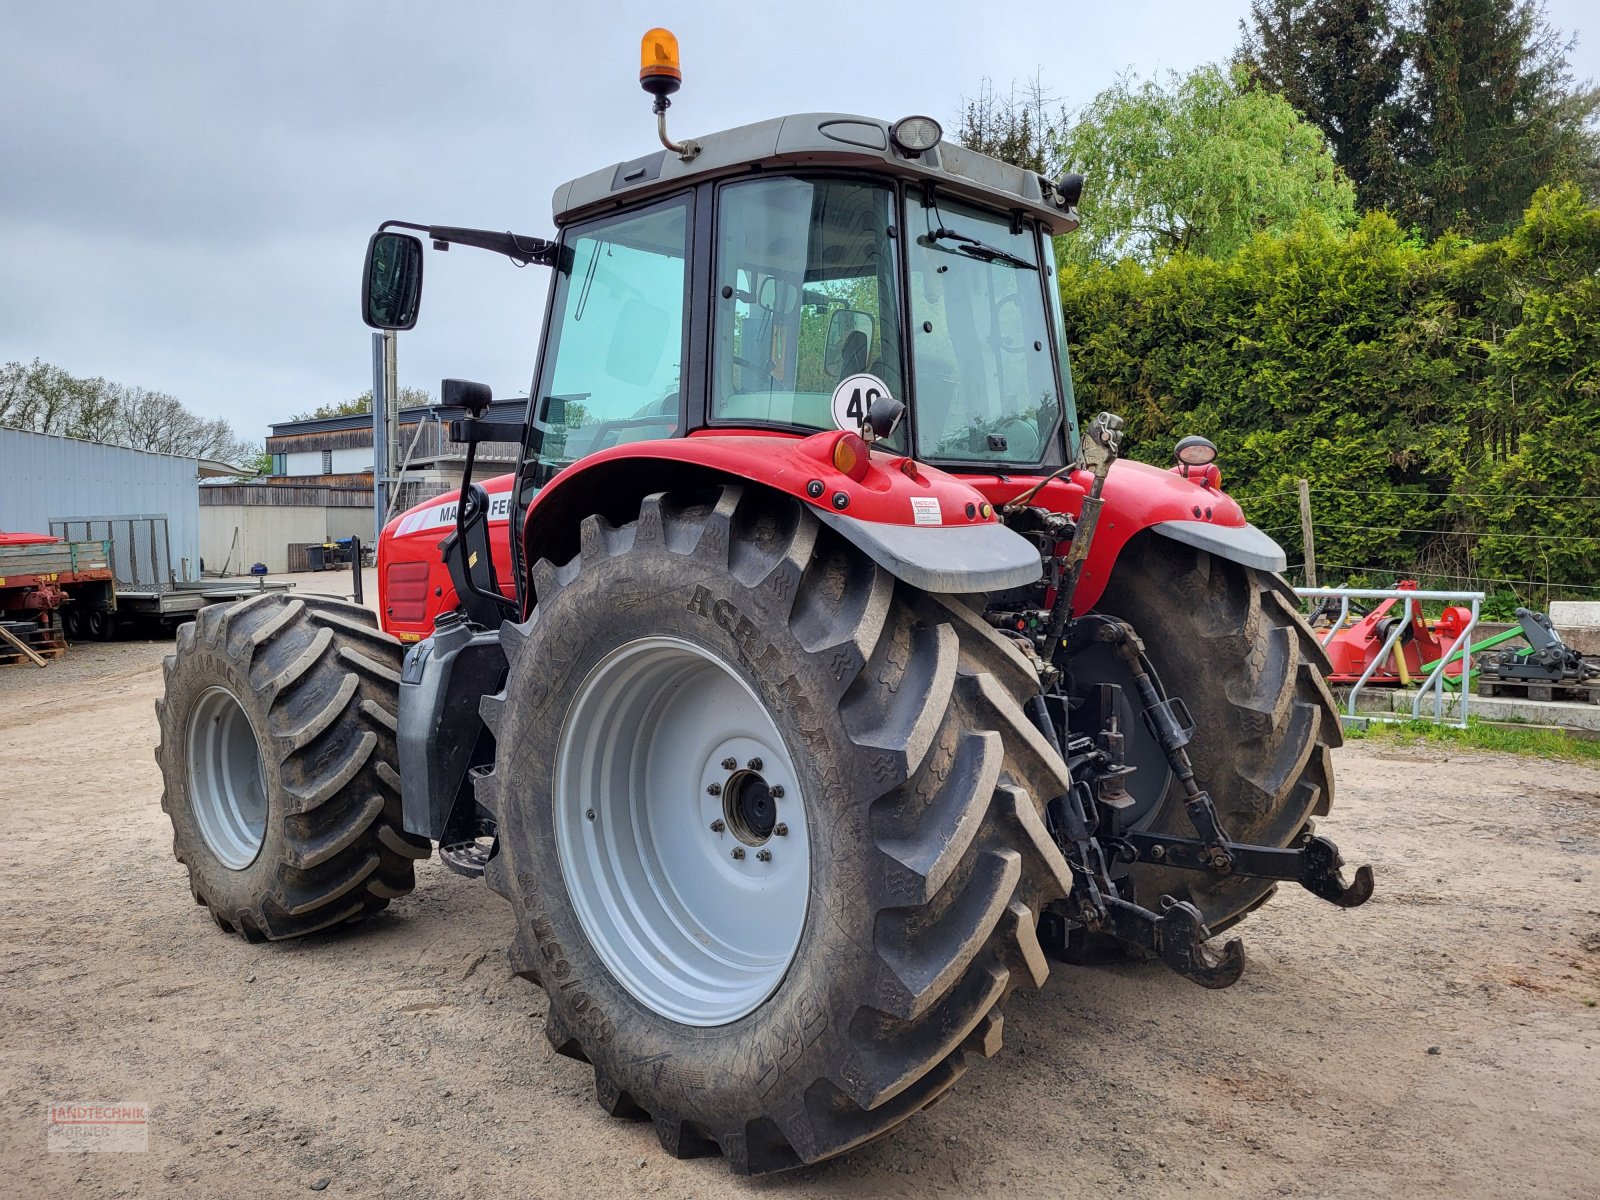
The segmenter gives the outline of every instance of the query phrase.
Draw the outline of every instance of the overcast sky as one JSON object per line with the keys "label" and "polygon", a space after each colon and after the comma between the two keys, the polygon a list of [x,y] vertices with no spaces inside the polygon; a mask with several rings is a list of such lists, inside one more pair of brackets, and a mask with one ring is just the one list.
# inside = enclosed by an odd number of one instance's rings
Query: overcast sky
{"label": "overcast sky", "polygon": [[[1123,4],[843,3],[597,2],[559,5],[524,0],[442,3],[0,0],[0,361],[44,359],[72,372],[173,393],[204,415],[225,415],[251,439],[294,412],[355,395],[371,384],[369,332],[358,318],[359,272],[367,235],[385,218],[549,234],[551,191],[565,179],[656,148],[648,98],[636,87],[639,36],[662,23],[681,38],[685,79],[670,116],[680,138],[791,112],[830,110],[892,118],[923,111],[954,127],[961,101],[990,76],[1003,88],[1042,69],[1046,85],[1069,105],[1083,104],[1122,71],[1183,70],[1230,54],[1247,0],[1126,0]],[[527,391],[548,277],[540,267],[520,271],[500,257],[462,248],[430,256],[421,323],[399,341],[400,382],[434,391],[445,374],[483,380],[504,396]],[[1550,3],[1551,20],[1567,31],[1596,21],[1579,0]],[[1600,32],[1582,39],[1572,62],[1580,78],[1600,75]]]}

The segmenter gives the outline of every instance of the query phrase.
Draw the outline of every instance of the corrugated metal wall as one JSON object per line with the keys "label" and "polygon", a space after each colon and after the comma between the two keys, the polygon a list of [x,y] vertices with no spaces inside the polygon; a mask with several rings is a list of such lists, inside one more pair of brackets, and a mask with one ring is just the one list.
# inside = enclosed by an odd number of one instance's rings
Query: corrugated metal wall
{"label": "corrugated metal wall", "polygon": [[50,520],[133,515],[163,515],[167,518],[173,572],[178,580],[199,580],[200,539],[197,460],[193,460],[0,427],[0,530],[48,532]]}

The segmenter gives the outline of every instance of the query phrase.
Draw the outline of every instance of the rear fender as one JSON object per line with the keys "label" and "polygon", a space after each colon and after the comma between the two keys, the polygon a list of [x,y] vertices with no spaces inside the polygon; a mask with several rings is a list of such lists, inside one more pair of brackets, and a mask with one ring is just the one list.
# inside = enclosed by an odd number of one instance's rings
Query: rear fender
{"label": "rear fender", "polygon": [[834,466],[834,445],[848,435],[837,431],[803,437],[712,430],[678,439],[631,443],[596,453],[565,469],[534,499],[524,527],[526,561],[566,561],[578,552],[582,519],[596,512],[617,525],[633,519],[643,498],[657,492],[742,479],[795,498],[896,577],[927,592],[970,593],[1020,586],[1038,578],[1042,567],[1034,546],[1001,524],[981,493],[960,478],[888,453],[873,452],[848,473]]}
{"label": "rear fender", "polygon": [[[1276,542],[1246,521],[1238,503],[1220,490],[1160,468],[1126,459],[1113,463],[1102,492],[1103,506],[1091,549],[1074,596],[1074,612],[1089,611],[1102,596],[1120,553],[1132,538],[1145,531],[1206,550],[1215,555],[1259,570],[1282,572],[1287,558]],[[1046,484],[1032,503],[1077,517],[1092,479],[1087,471],[1076,471]],[[1036,483],[1038,478],[977,476],[968,480],[998,508]]]}

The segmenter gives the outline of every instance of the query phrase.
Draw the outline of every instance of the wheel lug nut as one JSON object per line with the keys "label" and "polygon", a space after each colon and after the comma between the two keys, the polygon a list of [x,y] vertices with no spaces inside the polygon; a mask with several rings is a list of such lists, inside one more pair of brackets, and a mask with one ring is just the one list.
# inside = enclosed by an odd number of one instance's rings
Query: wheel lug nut
{"label": "wheel lug nut", "polygon": [[722,760],[721,765],[724,770],[734,770],[737,766],[737,760],[730,756]]}
{"label": "wheel lug nut", "polygon": [[774,785],[769,788],[769,793],[773,799],[781,799],[785,793],[782,785]]}
{"label": "wheel lug nut", "polygon": [[775,825],[772,831],[774,836],[787,836],[789,831],[786,823],[779,822]]}
{"label": "wheel lug nut", "polygon": [[740,846],[735,846],[731,852],[731,857],[735,860],[742,860],[745,856],[745,852],[744,848]]}
{"label": "wheel lug nut", "polygon": [[721,794],[722,790],[722,785],[716,782],[712,782],[707,786],[706,790],[709,795],[716,796]]}
{"label": "wheel lug nut", "polygon": [[725,824],[723,820],[719,818],[714,820],[710,824],[710,830],[719,834],[725,830]]}
{"label": "wheel lug nut", "polygon": [[759,757],[752,757],[747,764],[747,768],[752,771],[760,771],[763,766],[763,760]]}
{"label": "wheel lug nut", "polygon": [[757,855],[757,859],[763,863],[770,862],[772,858],[771,851],[764,849],[758,851]]}

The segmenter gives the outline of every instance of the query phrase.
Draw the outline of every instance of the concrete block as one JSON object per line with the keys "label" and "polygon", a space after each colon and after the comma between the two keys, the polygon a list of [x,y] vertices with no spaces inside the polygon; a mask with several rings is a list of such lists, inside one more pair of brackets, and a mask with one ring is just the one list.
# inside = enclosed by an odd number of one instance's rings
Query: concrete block
{"label": "concrete block", "polygon": [[[1600,704],[1564,702],[1541,702],[1509,697],[1481,697],[1472,695],[1467,709],[1472,716],[1491,721],[1519,721],[1537,725],[1559,726],[1600,735]],[[1409,689],[1368,687],[1362,690],[1358,705],[1359,713],[1391,713],[1408,717],[1417,692]],[[1446,722],[1459,721],[1461,696],[1446,691],[1443,712]],[[1434,700],[1431,694],[1424,701],[1422,708],[1425,720],[1434,718]],[[1348,688],[1335,688],[1342,714],[1348,707]]]}
{"label": "concrete block", "polygon": [[1564,642],[1582,654],[1600,656],[1600,600],[1592,601],[1553,601],[1550,605],[1550,614],[1553,624]]}
{"label": "concrete block", "polygon": [[1600,600],[1593,601],[1551,601],[1549,615],[1558,629],[1568,626],[1600,629]]}

